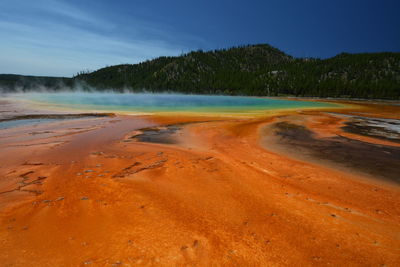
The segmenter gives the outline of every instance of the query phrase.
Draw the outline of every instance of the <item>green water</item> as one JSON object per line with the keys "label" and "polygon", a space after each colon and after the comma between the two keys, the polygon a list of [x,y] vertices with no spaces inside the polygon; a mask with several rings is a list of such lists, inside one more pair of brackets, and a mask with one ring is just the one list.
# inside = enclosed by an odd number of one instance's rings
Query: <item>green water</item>
{"label": "green water", "polygon": [[148,113],[157,112],[190,112],[213,113],[257,113],[269,110],[296,108],[334,107],[335,105],[326,103],[273,99],[250,97],[228,96],[194,95],[172,94],[124,93],[80,93],[36,93],[22,94],[23,98],[36,102],[49,104],[55,107],[58,107],[104,111],[144,112]]}

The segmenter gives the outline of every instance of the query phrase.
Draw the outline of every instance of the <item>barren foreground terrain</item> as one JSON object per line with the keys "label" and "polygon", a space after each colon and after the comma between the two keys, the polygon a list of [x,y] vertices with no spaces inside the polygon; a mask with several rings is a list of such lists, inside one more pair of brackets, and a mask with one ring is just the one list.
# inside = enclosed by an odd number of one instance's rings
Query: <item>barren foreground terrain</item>
{"label": "barren foreground terrain", "polygon": [[[400,106],[356,103],[352,109],[287,111],[275,115],[253,118],[169,116],[136,116],[110,115],[55,121],[0,130],[0,266],[7,266],[242,266],[400,266],[400,139],[390,127],[397,127],[400,117]],[[390,125],[387,131],[374,125],[380,122]]]}

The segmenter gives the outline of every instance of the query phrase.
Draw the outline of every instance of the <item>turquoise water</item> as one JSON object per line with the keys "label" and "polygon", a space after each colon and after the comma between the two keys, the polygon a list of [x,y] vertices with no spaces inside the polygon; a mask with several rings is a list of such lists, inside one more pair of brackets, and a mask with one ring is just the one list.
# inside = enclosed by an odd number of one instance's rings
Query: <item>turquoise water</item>
{"label": "turquoise water", "polygon": [[29,94],[23,94],[23,98],[37,102],[49,104],[56,107],[72,108],[105,111],[121,111],[144,112],[184,112],[237,113],[246,113],[257,112],[276,109],[326,107],[331,107],[336,105],[326,103],[271,99],[251,97],[227,96],[195,95],[172,94],[124,93],[126,94],[116,93],[31,93]]}
{"label": "turquoise water", "polygon": [[0,129],[4,129],[11,128],[28,125],[32,125],[34,126],[43,123],[48,122],[52,122],[57,120],[55,119],[19,119],[21,120],[16,120],[4,121],[0,122]]}

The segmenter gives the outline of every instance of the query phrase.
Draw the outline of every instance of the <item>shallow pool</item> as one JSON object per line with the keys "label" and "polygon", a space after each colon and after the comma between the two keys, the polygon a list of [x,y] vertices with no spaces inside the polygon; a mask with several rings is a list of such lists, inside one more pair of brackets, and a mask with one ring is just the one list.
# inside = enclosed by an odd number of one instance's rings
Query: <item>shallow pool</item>
{"label": "shallow pool", "polygon": [[84,110],[113,111],[148,112],[190,112],[223,113],[256,113],[268,110],[279,109],[325,107],[332,107],[336,105],[332,104],[316,102],[274,99],[253,97],[227,96],[195,95],[173,94],[127,93],[80,93],[35,93],[21,94],[19,97],[39,103],[62,108],[72,108]]}

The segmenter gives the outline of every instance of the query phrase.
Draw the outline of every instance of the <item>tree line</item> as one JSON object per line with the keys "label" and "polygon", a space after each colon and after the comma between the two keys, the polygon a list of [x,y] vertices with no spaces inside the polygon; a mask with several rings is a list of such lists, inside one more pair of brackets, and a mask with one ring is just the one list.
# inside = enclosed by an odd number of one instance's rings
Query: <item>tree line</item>
{"label": "tree line", "polygon": [[[369,53],[355,54],[343,53],[329,59],[307,58],[296,58],[286,54],[278,49],[266,44],[233,47],[228,49],[205,51],[200,50],[174,57],[161,57],[136,64],[125,64],[106,67],[92,72],[88,71],[83,71],[71,78],[60,78],[63,84],[72,90],[79,84],[79,88],[87,89],[92,88],[99,90],[164,92],[168,91],[184,93],[271,96],[339,97],[354,98],[400,99],[400,53]],[[49,76],[45,81],[59,89],[57,82]],[[29,79],[24,78],[24,85],[30,90]],[[0,75],[0,86],[5,82]]]}

